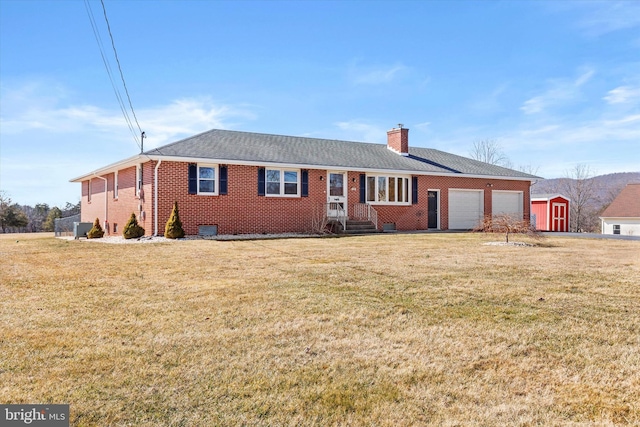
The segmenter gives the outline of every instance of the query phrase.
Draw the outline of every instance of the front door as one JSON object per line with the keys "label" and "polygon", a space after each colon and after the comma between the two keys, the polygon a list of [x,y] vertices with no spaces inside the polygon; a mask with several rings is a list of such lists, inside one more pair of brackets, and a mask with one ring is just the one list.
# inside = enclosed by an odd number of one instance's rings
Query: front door
{"label": "front door", "polygon": [[428,191],[428,229],[438,229],[438,191]]}
{"label": "front door", "polygon": [[347,216],[347,190],[346,186],[347,182],[347,177],[345,172],[328,172],[328,177],[327,181],[328,187],[327,193],[328,201],[327,217],[338,217],[343,215]]}

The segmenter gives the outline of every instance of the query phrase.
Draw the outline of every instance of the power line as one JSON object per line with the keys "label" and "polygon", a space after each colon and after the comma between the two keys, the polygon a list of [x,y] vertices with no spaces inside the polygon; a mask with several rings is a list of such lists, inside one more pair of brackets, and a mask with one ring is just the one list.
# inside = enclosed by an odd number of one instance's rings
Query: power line
{"label": "power line", "polygon": [[125,121],[131,132],[134,139],[135,143],[139,145],[136,133],[134,129],[121,96],[112,76],[110,64],[104,52],[104,48],[97,24],[93,15],[93,12],[90,5],[89,0],[85,0],[85,6],[92,28],[96,41],[98,45],[101,57],[109,78],[112,87]]}
{"label": "power line", "polygon": [[105,6],[103,0],[101,0],[103,11],[104,16],[107,26],[113,49],[116,60],[120,74],[127,98],[129,102],[130,108],[141,135],[142,131],[138,122],[129,94],[120,63],[116,49],[113,37],[107,15]]}

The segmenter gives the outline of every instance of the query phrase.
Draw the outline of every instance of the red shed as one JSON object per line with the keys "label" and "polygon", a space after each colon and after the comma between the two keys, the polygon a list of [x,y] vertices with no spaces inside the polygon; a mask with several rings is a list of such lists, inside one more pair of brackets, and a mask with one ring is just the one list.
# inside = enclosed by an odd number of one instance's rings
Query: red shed
{"label": "red shed", "polygon": [[569,229],[569,199],[559,194],[539,194],[531,196],[531,212],[532,222],[534,222],[537,229],[541,231],[548,231],[567,232]]}

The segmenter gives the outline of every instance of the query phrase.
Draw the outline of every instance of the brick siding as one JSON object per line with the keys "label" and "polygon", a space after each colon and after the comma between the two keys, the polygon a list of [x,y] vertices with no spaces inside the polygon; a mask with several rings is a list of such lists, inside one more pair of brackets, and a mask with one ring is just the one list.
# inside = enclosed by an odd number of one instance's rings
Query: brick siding
{"label": "brick siding", "polygon": [[[174,202],[178,202],[182,222],[187,235],[196,235],[200,225],[216,225],[220,234],[303,232],[312,231],[312,219],[323,212],[327,198],[327,170],[308,170],[309,197],[280,197],[258,196],[257,192],[258,166],[228,165],[228,194],[215,196],[188,194],[188,163],[163,161],[159,168],[158,182],[160,190],[158,197],[158,234],[162,235]],[[440,190],[439,208],[440,228],[444,230],[448,229],[448,190],[452,188],[484,190],[484,214],[492,214],[492,190],[523,191],[523,217],[528,220],[530,213],[530,183],[526,181],[440,176],[418,176],[418,203],[409,206],[373,205],[378,213],[378,227],[385,223],[395,223],[398,230],[423,230],[427,228],[427,190]],[[118,171],[118,198],[114,199],[114,173],[107,175],[108,233],[121,235],[123,227],[133,211],[149,236],[154,233],[153,196],[153,187],[155,160],[143,164],[143,197],[136,197],[136,168],[132,167]],[[82,182],[82,222],[93,222],[97,216],[103,224],[105,212],[104,181],[98,178],[91,178],[92,195],[88,198],[89,180]],[[352,212],[359,201],[360,189],[360,172],[348,172],[346,184],[348,212]],[[119,229],[114,233],[115,223]]]}

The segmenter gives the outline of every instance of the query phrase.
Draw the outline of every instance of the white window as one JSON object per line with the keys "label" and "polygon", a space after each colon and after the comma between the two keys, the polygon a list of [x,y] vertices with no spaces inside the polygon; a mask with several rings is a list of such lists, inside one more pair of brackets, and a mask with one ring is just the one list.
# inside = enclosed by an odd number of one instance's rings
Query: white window
{"label": "white window", "polygon": [[396,176],[368,175],[366,181],[366,187],[367,202],[386,204],[409,204],[409,177]]}
{"label": "white window", "polygon": [[92,181],[90,178],[88,181],[88,202],[91,202],[92,190]]}
{"label": "white window", "polygon": [[217,176],[217,165],[199,165],[197,174],[198,178],[198,194],[209,195],[217,195],[218,191],[218,187],[217,185],[218,181]]}
{"label": "white window", "polygon": [[114,190],[113,188],[114,199],[117,199],[118,197],[118,172],[117,170],[114,174]]}
{"label": "white window", "polygon": [[295,197],[300,196],[300,174],[298,170],[270,169],[266,169],[265,178],[266,191],[265,192],[267,196],[274,196]]}
{"label": "white window", "polygon": [[617,234],[617,235],[621,234],[621,232],[620,225],[613,225],[613,234]]}

